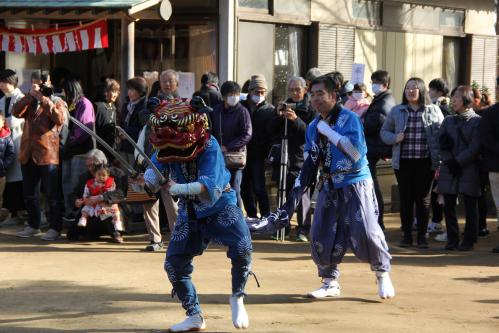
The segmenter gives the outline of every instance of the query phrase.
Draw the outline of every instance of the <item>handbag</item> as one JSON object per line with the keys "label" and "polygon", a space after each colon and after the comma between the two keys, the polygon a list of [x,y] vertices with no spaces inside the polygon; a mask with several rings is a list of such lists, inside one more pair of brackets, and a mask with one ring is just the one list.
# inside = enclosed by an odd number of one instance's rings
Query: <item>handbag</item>
{"label": "handbag", "polygon": [[[246,160],[247,154],[246,147],[243,147],[243,150],[239,151],[228,151],[224,153],[223,152],[226,168],[230,170],[235,170],[244,169],[246,164]],[[220,112],[219,117],[219,127],[220,143],[221,147],[223,145],[222,124],[222,112]]]}
{"label": "handbag", "polygon": [[244,169],[244,168],[246,164],[246,159],[247,155],[246,153],[246,149],[240,151],[224,152],[224,156],[226,167],[230,170]]}

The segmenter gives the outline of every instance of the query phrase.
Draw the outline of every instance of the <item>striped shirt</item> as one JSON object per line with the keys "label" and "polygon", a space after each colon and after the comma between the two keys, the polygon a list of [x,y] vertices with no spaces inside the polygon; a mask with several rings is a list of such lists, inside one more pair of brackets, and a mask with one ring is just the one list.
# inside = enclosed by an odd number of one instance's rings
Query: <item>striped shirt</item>
{"label": "striped shirt", "polygon": [[430,157],[429,149],[422,117],[424,109],[423,105],[416,111],[415,111],[408,107],[408,116],[407,125],[404,134],[404,139],[401,144],[401,153],[400,158],[407,159],[421,159]]}

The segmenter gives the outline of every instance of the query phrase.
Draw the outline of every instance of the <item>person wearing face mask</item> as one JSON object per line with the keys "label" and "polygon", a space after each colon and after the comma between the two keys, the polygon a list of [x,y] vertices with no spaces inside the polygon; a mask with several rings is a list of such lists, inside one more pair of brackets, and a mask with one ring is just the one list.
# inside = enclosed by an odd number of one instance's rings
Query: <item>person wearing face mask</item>
{"label": "person wearing face mask", "polygon": [[276,133],[273,126],[278,118],[273,105],[267,102],[265,98],[268,88],[266,80],[264,76],[260,74],[256,74],[251,77],[248,89],[249,93],[247,99],[241,103],[248,109],[251,118],[252,128],[252,137],[247,147],[248,148],[247,163],[243,173],[243,177],[241,187],[241,195],[248,218],[257,218],[257,202],[260,214],[260,218],[270,213],[270,207],[265,178],[265,161],[269,153],[271,145],[275,140]]}
{"label": "person wearing face mask", "polygon": [[432,104],[428,94],[424,80],[414,77],[407,81],[404,89],[403,102],[392,109],[385,120],[380,133],[382,140],[387,144],[392,145],[392,165],[397,179],[400,198],[400,215],[404,237],[398,245],[405,248],[413,245],[412,226],[414,214],[414,206],[416,206],[417,228],[417,248],[428,248],[426,237],[429,215],[430,193],[435,171],[440,164],[439,155],[439,130],[444,117],[438,106]]}
{"label": "person wearing face mask", "polygon": [[364,122],[364,116],[371,102],[368,98],[369,96],[366,90],[366,86],[362,83],[358,83],[354,85],[353,91],[349,94],[344,106],[358,115],[362,122]]}
{"label": "person wearing face mask", "polygon": [[377,176],[377,171],[376,166],[379,160],[384,159],[391,158],[392,148],[381,140],[380,133],[381,128],[389,112],[396,104],[393,96],[390,90],[390,77],[388,72],[384,70],[379,70],[372,73],[371,78],[373,92],[375,95],[364,116],[364,131],[367,147],[367,156],[369,164],[369,168],[373,179],[376,197],[378,202],[379,210],[378,222],[381,228],[384,229],[384,202]]}
{"label": "person wearing face mask", "polygon": [[[241,89],[238,83],[233,81],[227,81],[220,88],[223,99],[223,103],[219,103],[214,107],[214,111],[210,114],[212,126],[212,134],[221,146],[222,153],[238,151],[244,151],[252,136],[252,125],[250,115],[248,111],[240,102],[240,97]],[[237,205],[242,209],[241,188],[241,184],[243,173],[243,169],[235,169],[227,167],[231,174],[230,185],[235,190],[237,199]]]}

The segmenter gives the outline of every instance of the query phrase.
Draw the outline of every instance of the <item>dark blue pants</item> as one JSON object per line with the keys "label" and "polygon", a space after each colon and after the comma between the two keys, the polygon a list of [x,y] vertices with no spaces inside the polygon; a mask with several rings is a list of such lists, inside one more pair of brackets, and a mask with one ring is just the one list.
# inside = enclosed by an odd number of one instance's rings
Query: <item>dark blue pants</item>
{"label": "dark blue pants", "polygon": [[40,188],[42,181],[45,192],[48,199],[49,209],[49,220],[50,228],[60,232],[62,228],[62,209],[60,202],[59,170],[59,166],[55,164],[43,165],[36,165],[31,159],[29,162],[21,166],[23,178],[23,188],[25,204],[28,214],[28,224],[33,228],[38,229],[40,226],[41,215],[40,210]]}
{"label": "dark blue pants", "polygon": [[240,170],[229,170],[231,174],[230,184],[236,193],[237,204],[239,208],[243,208],[243,204],[241,196],[241,186],[243,171],[242,169]]}
{"label": "dark blue pants", "polygon": [[251,158],[247,160],[247,163],[243,172],[243,176],[241,190],[241,194],[247,216],[255,218],[257,217],[257,202],[261,217],[266,216],[270,213],[270,207],[268,195],[266,187],[265,170],[265,162],[263,159]]}
{"label": "dark blue pants", "polygon": [[232,295],[243,295],[247,279],[251,269],[251,258],[252,246],[250,233],[240,208],[234,205],[228,205],[221,211],[200,221],[189,221],[185,205],[181,202],[179,206],[178,217],[167,251],[164,267],[172,286],[188,316],[201,312],[197,293],[191,279],[193,268],[192,262],[194,257],[202,254],[211,241],[228,247],[227,256],[232,261]]}
{"label": "dark blue pants", "polygon": [[373,159],[368,159],[370,172],[373,180],[374,188],[377,201],[379,210],[378,223],[383,230],[384,230],[385,226],[384,225],[384,201],[380,187],[377,177],[377,171],[376,166],[378,161],[379,161],[378,157]]}

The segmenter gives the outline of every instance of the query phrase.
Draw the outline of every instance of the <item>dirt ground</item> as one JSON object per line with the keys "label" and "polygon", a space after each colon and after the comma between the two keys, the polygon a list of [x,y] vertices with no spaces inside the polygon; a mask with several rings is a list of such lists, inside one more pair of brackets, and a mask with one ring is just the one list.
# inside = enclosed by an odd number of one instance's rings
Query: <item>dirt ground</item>
{"label": "dirt ground", "polygon": [[[396,214],[387,218],[387,236],[393,257],[393,279],[397,294],[395,299],[383,301],[378,298],[374,275],[367,264],[359,263],[352,254],[348,253],[341,268],[342,297],[317,302],[303,296],[309,291],[320,286],[320,282],[310,256],[308,243],[280,242],[263,239],[255,240],[253,269],[262,285],[259,289],[252,277],[248,282],[246,303],[250,318],[250,332],[499,332],[499,254],[491,254],[490,249],[499,243],[499,232],[495,230],[495,224],[490,220],[491,236],[482,239],[474,252],[446,252],[442,250],[443,244],[432,241],[430,250],[404,249],[396,247],[399,237],[399,223]],[[154,253],[143,252],[147,237],[143,235],[128,236],[124,245],[112,244],[105,241],[86,243],[70,243],[65,240],[49,243],[36,239],[20,239],[13,236],[15,227],[2,227],[0,231],[0,333],[52,333],[71,332],[94,333],[135,332],[165,332],[168,327],[184,318],[184,314],[177,299],[170,297],[170,285],[163,270],[164,252]],[[211,247],[203,256],[196,259],[194,278],[207,322],[207,332],[235,332],[231,322],[228,301],[230,290],[230,264],[222,247]]]}

